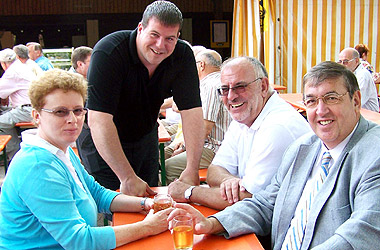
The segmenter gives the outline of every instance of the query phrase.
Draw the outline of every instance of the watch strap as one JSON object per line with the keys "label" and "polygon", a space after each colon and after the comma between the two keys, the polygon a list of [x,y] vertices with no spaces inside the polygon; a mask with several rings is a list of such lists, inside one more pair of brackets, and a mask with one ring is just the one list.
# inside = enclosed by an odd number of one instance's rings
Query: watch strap
{"label": "watch strap", "polygon": [[185,192],[185,199],[189,201],[190,201],[190,198],[192,194],[193,190],[195,187],[196,186],[190,186]]}

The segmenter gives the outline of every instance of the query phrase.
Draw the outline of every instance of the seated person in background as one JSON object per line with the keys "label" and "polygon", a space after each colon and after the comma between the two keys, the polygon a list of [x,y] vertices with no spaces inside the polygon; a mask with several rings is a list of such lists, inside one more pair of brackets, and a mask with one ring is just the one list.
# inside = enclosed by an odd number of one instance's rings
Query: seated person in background
{"label": "seated person in background", "polygon": [[[184,139],[182,129],[182,122],[180,121],[179,120],[177,128],[176,133],[173,140],[169,145],[165,147],[165,159],[167,159],[183,152],[184,143]],[[191,46],[194,56],[194,58],[202,51],[207,49],[205,47],[200,45],[196,45],[192,46],[189,43],[189,46]],[[177,113],[179,113],[179,111],[177,106],[173,101],[172,104],[172,110]]]}
{"label": "seated person in background", "polygon": [[[231,119],[227,111],[224,107],[221,99],[217,91],[220,86],[220,66],[222,62],[221,56],[215,50],[202,50],[195,58],[197,67],[198,75],[200,82],[200,91],[205,129],[205,144],[204,144],[199,168],[207,168],[210,164],[220,146]],[[182,172],[186,167],[187,158],[186,149],[182,143],[182,147],[179,147],[175,155],[167,159],[165,163],[167,182],[168,183],[172,182],[180,176]]]}
{"label": "seated person in background", "polygon": [[367,61],[369,49],[368,48],[365,44],[359,44],[355,46],[355,49],[359,52],[360,62],[363,66],[365,68],[370,72],[375,83],[380,83],[380,73],[376,73],[374,67]]}
{"label": "seated person in background", "polygon": [[192,213],[195,224],[195,234],[222,233],[227,237],[235,237],[242,234],[254,233],[258,235],[268,235],[271,231],[272,243],[271,249],[278,250],[282,249],[345,250],[371,250],[380,244],[380,138],[380,127],[360,116],[361,96],[357,81],[353,73],[344,67],[333,62],[322,62],[309,70],[303,79],[303,94],[308,120],[314,132],[299,139],[288,148],[284,155],[277,173],[265,190],[253,194],[252,198],[245,199],[208,218],[205,217],[188,204],[176,204],[177,209],[169,215],[169,220],[179,213]]}
{"label": "seated person in background", "polygon": [[30,68],[36,76],[37,76],[43,72],[43,71],[37,63],[29,58],[29,51],[27,46],[20,44],[13,47],[13,50],[16,54],[17,59],[18,59],[23,63],[29,66]]}
{"label": "seated person in background", "polygon": [[89,47],[83,46],[81,46],[74,49],[72,54],[71,56],[71,60],[72,66],[69,70],[69,72],[79,73],[80,74],[86,79],[87,79],[87,75],[88,69],[90,64],[91,56],[93,49]]}
{"label": "seated person in background", "polygon": [[29,51],[29,58],[36,62],[41,68],[44,71],[46,71],[54,68],[52,64],[49,59],[44,56],[43,53],[42,48],[40,44],[35,42],[30,42],[25,45],[28,47]]}
{"label": "seated person in background", "polygon": [[167,216],[173,208],[163,210],[153,215],[153,209],[144,220],[133,224],[111,227],[96,227],[98,211],[110,213],[116,211],[132,212],[147,211],[152,207],[153,203],[151,199],[147,199],[125,195],[106,189],[98,184],[84,169],[79,159],[69,145],[76,140],[81,130],[87,110],[83,107],[87,92],[87,84],[82,76],[58,69],[54,69],[43,74],[42,77],[32,83],[29,92],[33,107],[32,115],[37,126],[37,134],[24,134],[21,149],[13,159],[2,187],[0,199],[0,249],[112,249],[144,237],[157,234],[167,230]]}
{"label": "seated person in background", "polygon": [[181,120],[181,117],[178,108],[176,110],[172,107],[176,105],[173,101],[173,97],[172,97],[165,99],[164,102],[161,107],[161,111],[165,112],[165,118],[160,120],[169,134],[170,136],[174,136],[176,133],[178,128],[178,124]]}
{"label": "seated person in background", "polygon": [[363,108],[377,112],[379,112],[379,106],[377,90],[371,75],[368,70],[366,70],[360,62],[359,56],[359,52],[353,48],[346,48],[339,53],[339,59],[338,63],[342,64],[346,67],[352,72],[354,73],[357,79],[361,94],[361,104],[362,108]]}
{"label": "seated person in background", "polygon": [[266,188],[272,178],[276,173],[280,165],[283,154],[289,145],[301,136],[311,131],[309,124],[295,109],[288,104],[270,87],[267,73],[265,68],[257,59],[248,57],[240,57],[227,60],[222,66],[221,73],[221,85],[219,92],[228,111],[233,119],[225,135],[223,142],[209,168],[207,175],[207,182],[210,187],[192,186],[179,181],[175,181],[169,185],[169,192],[176,201],[181,202],[190,201],[218,209],[222,209],[256,193]]}
{"label": "seated person in background", "polygon": [[[165,146],[164,150],[165,154],[165,160],[171,157],[183,152],[181,148],[184,146],[184,138],[182,128],[182,121],[180,120],[177,126],[176,134],[172,135],[172,140],[168,146]],[[173,103],[172,108],[174,112],[179,112],[178,108],[174,102]]]}
{"label": "seated person in background", "polygon": [[19,149],[20,142],[15,124],[19,122],[28,122],[32,121],[31,112],[32,109],[28,95],[28,89],[31,82],[37,77],[27,65],[16,59],[16,53],[11,49],[8,48],[0,51],[0,59],[1,65],[5,72],[0,79],[0,99],[7,99],[9,96],[11,107],[4,107],[0,116],[0,134],[7,134],[13,137],[7,145],[7,154],[10,160]]}
{"label": "seated person in background", "polygon": [[179,122],[176,134],[175,133],[174,138],[170,144],[164,148],[165,156],[165,160],[170,158],[170,157],[174,156],[183,152],[182,147],[184,147],[184,140],[182,128],[182,124],[183,123]]}

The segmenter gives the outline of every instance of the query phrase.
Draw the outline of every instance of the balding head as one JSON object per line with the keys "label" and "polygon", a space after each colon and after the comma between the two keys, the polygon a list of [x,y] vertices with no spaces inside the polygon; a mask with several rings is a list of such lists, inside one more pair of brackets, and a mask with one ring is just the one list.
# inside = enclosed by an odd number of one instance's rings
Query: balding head
{"label": "balding head", "polygon": [[198,53],[196,57],[195,58],[197,66],[199,79],[201,80],[202,79],[209,74],[215,72],[220,71],[220,67],[222,63],[222,59],[219,53],[213,50],[207,49],[205,49]]}
{"label": "balding head", "polygon": [[218,91],[222,98],[224,105],[230,113],[231,117],[238,122],[250,127],[258,116],[270,97],[274,92],[270,87],[267,73],[265,68],[260,61],[255,58],[249,57],[239,57],[237,58],[231,58],[224,62],[221,68],[221,86]]}
{"label": "balding head", "polygon": [[198,54],[199,53],[204,50],[205,50],[207,49],[203,46],[199,45],[196,45],[191,47],[193,51],[194,55],[195,58]]}
{"label": "balding head", "polygon": [[349,69],[350,71],[354,72],[360,62],[359,55],[358,51],[356,49],[349,47],[350,48],[346,48],[341,51],[338,57],[339,58],[338,63],[343,65]]}

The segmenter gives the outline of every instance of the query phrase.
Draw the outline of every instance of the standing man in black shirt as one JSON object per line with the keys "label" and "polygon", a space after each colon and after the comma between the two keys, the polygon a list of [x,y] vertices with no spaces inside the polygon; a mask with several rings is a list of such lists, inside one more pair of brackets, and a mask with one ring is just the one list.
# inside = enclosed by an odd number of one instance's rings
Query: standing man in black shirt
{"label": "standing man in black shirt", "polygon": [[167,1],[156,1],[146,7],[142,20],[134,31],[121,31],[110,34],[99,41],[94,49],[88,74],[89,85],[88,112],[88,122],[95,145],[99,153],[117,176],[121,183],[120,190],[125,194],[142,196],[155,193],[148,186],[157,186],[159,166],[158,159],[158,146],[157,119],[160,107],[165,98],[172,96],[180,111],[188,156],[187,167],[180,177],[182,181],[195,185],[199,183],[198,170],[203,143],[203,124],[201,103],[199,93],[199,83],[195,61],[191,48],[178,38],[182,23],[182,15],[180,11],[174,4]]}

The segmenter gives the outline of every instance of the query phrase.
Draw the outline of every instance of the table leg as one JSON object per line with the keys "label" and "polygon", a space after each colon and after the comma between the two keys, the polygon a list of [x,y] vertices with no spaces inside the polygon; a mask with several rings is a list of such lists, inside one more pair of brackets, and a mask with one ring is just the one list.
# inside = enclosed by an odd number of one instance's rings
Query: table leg
{"label": "table leg", "polygon": [[162,186],[166,186],[166,177],[165,160],[164,143],[159,143],[160,158],[161,172],[161,182]]}

